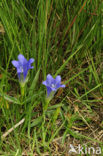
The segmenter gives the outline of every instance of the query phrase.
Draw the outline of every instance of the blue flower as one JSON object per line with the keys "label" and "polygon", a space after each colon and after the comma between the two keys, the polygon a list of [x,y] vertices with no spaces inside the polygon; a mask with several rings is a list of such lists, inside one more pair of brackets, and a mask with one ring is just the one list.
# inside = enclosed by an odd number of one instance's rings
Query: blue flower
{"label": "blue flower", "polygon": [[49,74],[48,73],[46,81],[43,81],[42,84],[46,86],[47,90],[47,97],[50,96],[51,93],[53,93],[53,96],[57,90],[58,89],[62,87],[63,89],[65,86],[66,85],[62,85],[61,82],[61,77],[59,74],[55,79]]}
{"label": "blue flower", "polygon": [[34,59],[32,58],[28,60],[30,61],[27,61],[25,57],[21,54],[19,54],[18,57],[18,61],[14,60],[12,62],[13,66],[17,68],[17,72],[18,76],[20,82],[25,82],[27,74],[28,74],[28,70],[33,68],[34,67],[30,65],[34,62]]}

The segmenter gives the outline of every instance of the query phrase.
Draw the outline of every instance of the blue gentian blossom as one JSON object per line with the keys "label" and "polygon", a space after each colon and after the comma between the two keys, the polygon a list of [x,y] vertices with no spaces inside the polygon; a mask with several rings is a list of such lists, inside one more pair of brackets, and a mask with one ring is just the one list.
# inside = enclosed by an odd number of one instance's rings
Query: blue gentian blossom
{"label": "blue gentian blossom", "polygon": [[54,95],[57,90],[58,89],[62,87],[63,88],[66,86],[62,84],[61,83],[61,77],[59,74],[55,79],[49,74],[48,73],[46,81],[43,81],[42,84],[46,86],[47,90],[47,97],[51,96],[51,94]]}
{"label": "blue gentian blossom", "polygon": [[18,57],[18,61],[14,60],[12,62],[13,66],[16,67],[17,71],[17,74],[20,82],[23,83],[26,81],[27,73],[28,75],[28,70],[33,68],[34,67],[30,65],[34,62],[34,59],[32,58],[30,58],[28,62],[27,59],[21,54],[19,54]]}

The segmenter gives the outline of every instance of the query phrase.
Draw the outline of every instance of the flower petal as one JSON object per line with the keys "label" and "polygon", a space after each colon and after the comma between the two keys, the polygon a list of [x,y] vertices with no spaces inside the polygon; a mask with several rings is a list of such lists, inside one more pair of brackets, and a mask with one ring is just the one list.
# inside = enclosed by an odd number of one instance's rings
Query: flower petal
{"label": "flower petal", "polygon": [[42,84],[46,86],[47,86],[47,85],[46,81],[43,81]]}
{"label": "flower petal", "polygon": [[12,63],[14,66],[14,67],[18,68],[19,66],[19,62],[15,60],[13,60]]}
{"label": "flower petal", "polygon": [[52,90],[51,88],[47,86],[47,96],[49,96]]}
{"label": "flower petal", "polygon": [[60,85],[60,87],[65,88],[65,85]]}
{"label": "flower petal", "polygon": [[35,66],[31,66],[31,63],[35,62],[34,61],[34,59],[32,57],[30,60],[29,58],[28,65],[28,69],[33,69],[34,67]]}
{"label": "flower petal", "polygon": [[49,74],[48,73],[46,81],[47,85],[52,85],[50,84],[54,83],[54,78]]}
{"label": "flower petal", "polygon": [[18,57],[19,62],[22,64],[26,64],[27,62],[26,58],[21,54],[19,54]]}
{"label": "flower petal", "polygon": [[59,74],[55,79],[57,84],[58,82],[60,85],[61,81],[61,76]]}
{"label": "flower petal", "polygon": [[29,60],[28,62],[30,63],[30,64],[34,62],[34,59],[32,58],[30,59]]}
{"label": "flower petal", "polygon": [[57,89],[61,87],[60,83],[57,83],[55,87]]}
{"label": "flower petal", "polygon": [[55,88],[57,89],[61,87],[61,76],[59,74],[55,79]]}
{"label": "flower petal", "polygon": [[61,88],[65,88],[65,85],[59,84],[60,83],[56,84],[56,89]]}
{"label": "flower petal", "polygon": [[58,90],[55,88],[51,87],[51,90],[56,92]]}
{"label": "flower petal", "polygon": [[32,66],[28,69],[33,69],[35,67],[33,66]]}
{"label": "flower petal", "polygon": [[17,73],[23,73],[22,70],[22,68],[17,68]]}
{"label": "flower petal", "polygon": [[24,80],[25,80],[28,73],[28,70],[24,70],[23,74],[24,76]]}

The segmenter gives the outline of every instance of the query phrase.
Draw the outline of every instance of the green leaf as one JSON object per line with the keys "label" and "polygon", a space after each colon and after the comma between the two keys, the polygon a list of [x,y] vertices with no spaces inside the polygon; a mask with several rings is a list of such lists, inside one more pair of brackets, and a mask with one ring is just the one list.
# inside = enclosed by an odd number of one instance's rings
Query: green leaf
{"label": "green leaf", "polygon": [[35,89],[37,82],[39,78],[40,68],[39,68],[34,78],[30,88],[29,96],[32,95],[34,89]]}
{"label": "green leaf", "polygon": [[31,127],[33,127],[41,123],[42,121],[42,116],[39,117],[33,120],[32,124],[31,122]]}
{"label": "green leaf", "polygon": [[17,104],[21,104],[19,100],[17,98],[7,95],[3,95],[4,99],[10,102]]}

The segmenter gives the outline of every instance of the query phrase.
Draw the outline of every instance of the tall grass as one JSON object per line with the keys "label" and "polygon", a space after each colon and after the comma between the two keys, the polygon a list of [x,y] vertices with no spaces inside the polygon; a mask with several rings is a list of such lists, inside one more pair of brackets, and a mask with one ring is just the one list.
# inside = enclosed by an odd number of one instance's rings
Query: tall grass
{"label": "tall grass", "polygon": [[[0,141],[0,155],[22,155],[22,153],[27,153],[27,155],[32,155],[37,152],[39,156],[49,151],[49,154],[53,154],[52,144],[55,138],[62,137],[62,143],[64,143],[67,135],[69,134],[75,138],[89,140],[101,143],[102,145],[102,141],[84,135],[79,135],[75,133],[75,130],[72,131],[72,127],[76,125],[76,121],[82,120],[82,125],[86,125],[93,131],[90,126],[92,122],[90,118],[85,115],[84,111],[89,114],[93,114],[94,112],[93,107],[97,108],[99,107],[103,108],[103,102],[102,98],[103,94],[103,76],[102,72],[103,66],[102,62],[103,58],[102,52],[103,48],[103,32],[102,28],[103,24],[102,18],[103,14],[103,3],[98,0],[76,0],[69,1],[67,0],[41,0],[37,1],[27,0],[19,0],[15,1],[1,0],[0,5],[0,110],[0,133],[1,135],[16,124],[22,119],[25,118],[25,122],[8,135],[5,139]],[[15,68],[12,66],[11,61],[18,58],[16,57],[21,53],[28,59],[32,57],[35,59],[34,66],[34,70],[31,71],[29,75],[29,81],[26,87],[25,95],[23,100],[21,100],[19,84]],[[45,122],[43,122],[42,113],[45,94],[45,89],[42,84],[42,81],[45,80],[48,73],[54,76],[61,75],[63,81],[66,85],[65,90],[59,90],[51,102],[46,113],[46,117]],[[77,128],[81,124],[78,122]],[[102,113],[103,112],[99,112],[101,117]],[[102,119],[99,120],[102,124]]]}

